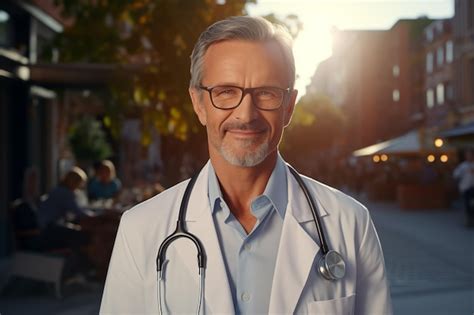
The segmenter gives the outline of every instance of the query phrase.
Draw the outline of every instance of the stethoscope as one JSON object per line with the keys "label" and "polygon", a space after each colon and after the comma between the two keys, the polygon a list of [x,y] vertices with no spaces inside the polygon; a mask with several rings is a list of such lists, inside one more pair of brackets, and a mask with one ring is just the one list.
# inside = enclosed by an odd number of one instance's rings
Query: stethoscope
{"label": "stethoscope", "polygon": [[[161,244],[159,248],[156,260],[158,279],[158,301],[159,313],[162,314],[162,296],[161,288],[163,279],[162,274],[162,269],[165,259],[166,251],[172,242],[180,238],[186,238],[193,242],[197,250],[197,255],[200,281],[199,290],[199,299],[197,305],[197,313],[199,314],[204,296],[203,288],[204,280],[204,273],[206,266],[206,256],[203,245],[197,237],[187,231],[184,224],[185,222],[186,210],[191,192],[199,174],[199,173],[192,177],[186,188],[181,202],[176,229],[173,233],[166,238]],[[318,260],[317,268],[321,276],[327,280],[334,281],[342,279],[345,274],[345,263],[343,257],[336,250],[329,250],[326,240],[324,231],[318,213],[316,205],[311,196],[303,180],[293,167],[287,165],[289,169],[301,188],[306,198],[311,210],[314,222],[315,222],[322,253],[322,257]]]}

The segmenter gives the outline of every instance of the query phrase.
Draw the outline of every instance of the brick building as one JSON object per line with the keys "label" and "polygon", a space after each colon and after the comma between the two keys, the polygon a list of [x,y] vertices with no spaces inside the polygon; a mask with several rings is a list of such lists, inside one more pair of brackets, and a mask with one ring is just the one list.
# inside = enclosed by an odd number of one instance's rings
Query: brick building
{"label": "brick building", "polygon": [[316,71],[308,88],[309,93],[322,93],[328,95],[336,105],[341,106],[349,119],[348,144],[347,151],[362,147],[397,136],[419,126],[423,121],[424,99],[424,55],[422,43],[422,29],[431,21],[425,18],[414,20],[399,20],[390,30],[362,31],[334,31],[333,38],[333,55],[321,64]]}
{"label": "brick building", "polygon": [[454,59],[455,75],[454,79],[455,91],[455,101],[456,101],[460,119],[459,123],[465,123],[474,121],[474,1],[468,0],[455,0],[455,14],[453,20],[454,46]]}
{"label": "brick building", "polygon": [[424,29],[425,65],[425,85],[424,83],[425,94],[426,127],[434,130],[444,129],[452,125],[457,116],[454,98],[454,63],[454,45],[452,31],[452,21],[448,19],[434,21]]}

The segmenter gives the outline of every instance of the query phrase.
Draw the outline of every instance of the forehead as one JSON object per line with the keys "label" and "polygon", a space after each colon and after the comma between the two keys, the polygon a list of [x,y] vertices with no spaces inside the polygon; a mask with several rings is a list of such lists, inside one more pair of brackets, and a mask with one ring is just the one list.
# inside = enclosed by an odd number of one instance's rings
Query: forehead
{"label": "forehead", "polygon": [[283,87],[287,87],[289,80],[289,69],[284,57],[281,47],[274,41],[227,40],[212,44],[208,49],[204,57],[203,72],[203,82],[214,84],[235,84],[248,86],[269,85],[274,85]]}

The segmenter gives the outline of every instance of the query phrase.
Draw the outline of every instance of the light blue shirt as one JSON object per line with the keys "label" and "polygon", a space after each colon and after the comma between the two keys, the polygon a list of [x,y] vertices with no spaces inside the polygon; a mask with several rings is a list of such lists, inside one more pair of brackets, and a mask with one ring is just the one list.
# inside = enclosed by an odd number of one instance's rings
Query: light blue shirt
{"label": "light blue shirt", "polygon": [[214,170],[211,163],[209,170],[209,199],[219,242],[223,257],[236,313],[247,314],[267,314],[269,306],[273,277],[278,250],[282,226],[288,201],[286,168],[283,160],[279,155],[277,161],[263,194],[255,198],[251,204],[251,212],[257,219],[256,224],[248,235],[239,222],[231,212],[224,199]]}

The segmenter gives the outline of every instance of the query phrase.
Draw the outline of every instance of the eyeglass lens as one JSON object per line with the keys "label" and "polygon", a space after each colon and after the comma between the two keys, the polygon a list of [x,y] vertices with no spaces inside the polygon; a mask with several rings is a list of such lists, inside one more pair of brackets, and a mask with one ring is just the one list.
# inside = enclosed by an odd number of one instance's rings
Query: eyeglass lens
{"label": "eyeglass lens", "polygon": [[[214,106],[224,109],[235,107],[239,105],[243,98],[244,89],[238,87],[228,86],[217,86],[209,89]],[[260,88],[250,89],[249,92],[251,94],[253,101],[258,108],[265,109],[275,109],[279,107],[283,100],[285,90],[274,87],[262,87]]]}

